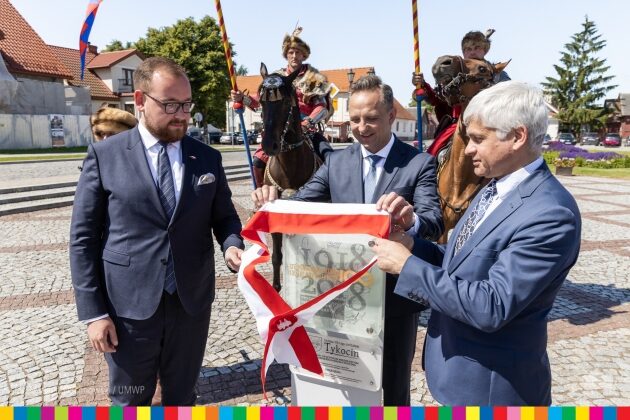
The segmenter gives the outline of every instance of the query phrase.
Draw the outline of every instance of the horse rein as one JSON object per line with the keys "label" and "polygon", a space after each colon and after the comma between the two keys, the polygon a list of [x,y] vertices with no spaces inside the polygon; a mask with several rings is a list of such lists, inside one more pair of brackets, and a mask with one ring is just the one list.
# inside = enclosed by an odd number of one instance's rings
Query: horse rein
{"label": "horse rein", "polygon": [[[298,108],[297,101],[297,97],[294,90],[291,93],[291,104],[283,130],[280,139],[280,153],[288,152],[296,149],[304,145],[304,142],[310,149],[313,156],[313,170],[311,176],[314,175],[321,161],[315,152],[314,146],[312,140],[312,135],[303,133],[305,132],[300,129],[298,135],[300,140],[296,143],[288,143],[285,137],[290,128],[294,118],[294,108]],[[280,85],[276,84],[273,84],[266,88],[273,88],[277,91],[262,95],[262,89],[266,89],[263,80],[263,87],[260,92],[261,102],[278,100],[282,98],[282,94],[278,90]],[[287,190],[279,185],[277,181],[273,179],[270,170],[270,165],[268,164],[265,168],[265,176],[275,188],[282,193]]]}
{"label": "horse rein", "polygon": [[[318,162],[321,166],[321,162],[318,156],[316,155],[312,141],[309,137],[307,144],[311,150],[313,157],[313,169],[310,177],[314,175],[318,168]],[[265,167],[265,176],[277,190],[281,193],[287,190],[280,186],[273,178],[269,169],[270,165],[268,163]],[[302,139],[300,143],[296,143],[300,145],[304,143],[304,134],[301,135]]]}
{"label": "horse rein", "polygon": [[438,85],[436,88],[436,93],[442,97],[445,98],[452,95],[456,95],[461,104],[467,104],[472,98],[461,93],[461,86],[469,82],[476,83],[483,82],[482,89],[488,88],[488,87],[493,85],[494,72],[490,72],[492,76],[490,80],[485,78],[465,73],[464,68],[463,60],[459,60],[460,70],[458,74],[448,83],[444,86]]}
{"label": "horse rein", "polygon": [[462,205],[456,207],[450,203],[445,199],[441,196],[438,188],[438,197],[441,203],[445,205],[455,213],[460,214],[464,212],[465,210],[463,207],[464,204],[468,209],[468,205],[475,195],[478,193],[482,186],[482,179],[480,179],[477,184],[476,187],[468,197],[464,200]]}
{"label": "horse rein", "polygon": [[294,104],[290,108],[284,128],[280,138],[280,153],[285,152],[293,150],[301,146],[304,142],[304,135],[300,133],[300,141],[296,143],[290,144],[286,141],[285,136],[289,129],[293,114]]}

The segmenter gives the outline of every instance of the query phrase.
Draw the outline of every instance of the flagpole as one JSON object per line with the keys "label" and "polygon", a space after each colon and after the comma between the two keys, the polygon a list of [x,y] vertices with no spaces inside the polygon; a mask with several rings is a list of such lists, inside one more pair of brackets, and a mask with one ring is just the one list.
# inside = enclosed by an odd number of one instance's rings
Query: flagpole
{"label": "flagpole", "polygon": [[[417,0],[412,0],[413,31],[414,33],[414,47],[415,69],[416,74],[421,73],[420,63],[419,46],[418,23]],[[417,123],[418,127],[417,132],[418,132],[417,137],[419,151],[423,152],[422,135],[422,103],[424,91],[418,84],[415,91],[417,114]]]}
{"label": "flagpole", "polygon": [[[220,0],[215,0],[215,4],[218,16],[225,56],[227,62],[230,78],[232,90],[238,90],[237,85],[235,72],[230,47],[228,40],[226,28],[221,7]],[[250,171],[250,175],[253,183],[253,188],[256,189],[256,183],[253,169],[253,165],[246,128],[245,125],[243,112],[244,111],[242,102],[234,102],[232,106],[239,117],[244,144]]]}
{"label": "flagpole", "polygon": [[85,20],[83,24],[81,29],[79,42],[80,62],[80,80],[84,80],[84,72],[86,63],[85,63],[89,45],[89,37],[93,24],[95,17],[99,7],[102,0],[89,0]]}

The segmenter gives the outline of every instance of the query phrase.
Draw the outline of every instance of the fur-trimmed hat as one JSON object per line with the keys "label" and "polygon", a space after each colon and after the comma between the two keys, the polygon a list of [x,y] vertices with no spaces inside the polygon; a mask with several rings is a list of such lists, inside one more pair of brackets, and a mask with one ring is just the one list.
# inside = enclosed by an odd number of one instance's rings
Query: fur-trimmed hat
{"label": "fur-trimmed hat", "polygon": [[466,34],[463,38],[461,42],[461,48],[463,52],[465,45],[470,44],[480,44],[483,46],[486,53],[489,51],[491,44],[490,36],[496,31],[493,29],[489,29],[484,33],[477,31],[471,31]]}
{"label": "fur-trimmed hat", "polygon": [[299,50],[303,53],[305,61],[310,55],[310,47],[300,38],[298,36],[302,31],[302,27],[297,27],[291,35],[285,35],[282,46],[283,58],[287,59],[289,49],[294,48]]}
{"label": "fur-trimmed hat", "polygon": [[138,122],[134,115],[126,111],[117,108],[109,107],[103,107],[93,114],[90,119],[92,130],[95,140],[99,141],[104,139],[102,134],[113,135],[132,128],[136,126]]}

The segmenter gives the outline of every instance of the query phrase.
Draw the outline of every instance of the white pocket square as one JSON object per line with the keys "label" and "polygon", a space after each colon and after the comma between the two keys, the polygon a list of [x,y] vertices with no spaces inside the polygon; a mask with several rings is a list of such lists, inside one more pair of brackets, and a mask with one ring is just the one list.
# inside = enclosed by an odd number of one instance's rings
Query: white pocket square
{"label": "white pocket square", "polygon": [[200,185],[209,184],[215,181],[216,178],[215,177],[213,173],[208,173],[200,176],[197,185]]}

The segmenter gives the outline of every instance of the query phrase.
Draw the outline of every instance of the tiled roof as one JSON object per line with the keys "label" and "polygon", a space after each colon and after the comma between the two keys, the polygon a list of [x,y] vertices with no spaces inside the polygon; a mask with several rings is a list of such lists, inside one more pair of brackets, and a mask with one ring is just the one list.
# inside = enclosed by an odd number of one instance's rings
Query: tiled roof
{"label": "tiled roof", "polygon": [[397,112],[396,118],[398,119],[405,120],[412,120],[416,121],[417,117],[413,115],[406,109],[394,98],[394,106]]}
{"label": "tiled roof", "polygon": [[54,77],[68,79],[72,77],[71,73],[51,51],[41,38],[26,21],[8,0],[0,0],[0,51],[11,74],[27,74]]}
{"label": "tiled roof", "polygon": [[105,68],[110,67],[126,58],[135,54],[139,56],[141,59],[145,59],[142,53],[135,49],[128,49],[126,50],[117,51],[111,52],[103,52],[98,55],[91,61],[85,67],[89,69]]}
{"label": "tiled roof", "polygon": [[[341,92],[347,92],[349,89],[349,84],[347,76],[349,69],[335,69],[331,70],[320,70],[320,72],[326,76],[329,82],[334,83]],[[262,77],[259,75],[252,75],[250,76],[237,76],[237,83],[239,90],[244,91],[246,88],[250,93],[255,93],[262,81]],[[354,79],[355,81],[367,74],[371,67],[362,67],[360,68],[352,68],[355,74]]]}
{"label": "tiled roof", "polygon": [[[349,89],[349,85],[347,73],[351,69],[347,68],[341,68],[343,69],[321,70],[319,71],[326,76],[329,82],[334,83],[341,92],[347,92]],[[256,93],[258,88],[262,81],[262,77],[259,75],[254,75],[250,76],[237,76],[237,83],[239,90],[243,91],[248,90],[250,94]],[[417,120],[414,116],[405,109],[402,106],[395,98],[394,100],[394,104],[397,111],[397,118],[404,120]],[[355,74],[354,79],[355,81],[367,74],[371,67],[361,67],[352,69]]]}
{"label": "tiled roof", "polygon": [[[80,67],[79,50],[68,48],[49,45],[49,47],[52,51],[72,73],[73,79],[68,83],[74,86],[82,86],[90,88],[92,98],[113,100],[117,100],[118,96],[113,93],[106,84],[91,71],[87,68],[84,74],[84,80],[80,80]],[[86,62],[91,62],[97,55],[88,50],[86,57]]]}

